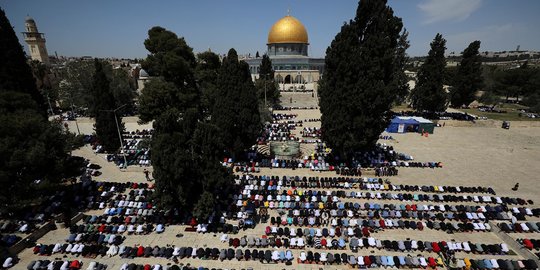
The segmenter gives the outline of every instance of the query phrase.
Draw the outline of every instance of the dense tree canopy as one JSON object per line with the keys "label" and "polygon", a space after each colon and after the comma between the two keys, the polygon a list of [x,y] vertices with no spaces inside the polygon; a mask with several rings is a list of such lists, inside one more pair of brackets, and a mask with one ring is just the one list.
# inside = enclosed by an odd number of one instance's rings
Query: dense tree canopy
{"label": "dense tree canopy", "polygon": [[453,107],[468,106],[475,98],[476,92],[483,87],[482,66],[482,60],[480,54],[479,56],[480,41],[474,41],[462,52],[462,59],[457,71],[454,83],[450,90],[450,102]]}
{"label": "dense tree canopy", "polygon": [[178,87],[183,87],[186,85],[193,87],[195,83],[195,79],[193,70],[196,65],[196,60],[192,48],[189,47],[183,38],[178,38],[176,34],[161,27],[153,27],[148,32],[149,38],[145,40],[144,44],[146,48],[150,53],[142,64],[143,68],[152,76],[161,76],[167,81],[174,83]]}
{"label": "dense tree canopy", "polygon": [[154,120],[154,133],[151,144],[152,151],[153,175],[156,181],[156,193],[160,204],[167,209],[176,209],[194,214],[197,218],[206,219],[224,203],[232,180],[231,175],[219,162],[223,155],[224,148],[218,127],[209,122],[209,105],[215,102],[216,83],[221,64],[218,56],[210,52],[200,54],[196,62],[191,48],[173,33],[160,27],[155,27],[149,30],[149,37],[144,44],[151,53],[145,61],[143,65],[153,77],[146,85],[140,97],[140,119],[146,122]]}
{"label": "dense tree canopy", "polygon": [[[166,90],[173,90],[166,95],[170,100],[160,99],[161,102],[165,101],[165,103],[150,102],[150,104],[140,103],[141,116],[141,120],[146,122],[151,120],[159,115],[148,115],[145,111],[147,105],[155,108],[155,105],[164,105],[168,104],[172,107],[176,108],[181,112],[191,108],[196,108],[200,111],[200,101],[201,95],[196,83],[194,70],[196,65],[196,60],[191,47],[189,47],[183,38],[178,38],[176,34],[161,27],[153,27],[148,32],[149,37],[144,42],[146,48],[150,53],[141,66],[152,76],[160,78],[166,82],[174,84],[174,89],[167,86]],[[159,89],[155,89],[154,85],[151,85],[147,92],[146,85],[144,93],[149,92],[162,91]],[[167,109],[167,106],[161,109]]]}
{"label": "dense tree canopy", "polygon": [[390,110],[392,106],[401,96],[406,88],[404,70],[405,49],[408,45],[402,27],[402,20],[395,16],[392,9],[386,5],[386,1],[374,0],[360,0],[355,18],[342,26],[341,30],[335,37],[326,53],[324,74],[320,84],[319,94],[322,119],[323,138],[336,153],[347,159],[351,158],[351,154],[357,151],[374,147],[380,134],[387,126],[390,120]]}
{"label": "dense tree canopy", "polygon": [[49,122],[46,117],[46,111],[42,96],[36,87],[35,81],[21,46],[3,10],[0,9],[0,70],[0,129],[0,184],[2,188],[0,192],[0,211],[4,211],[9,207],[16,207],[36,198],[28,195],[33,193],[43,185],[58,183],[63,175],[69,150],[67,145],[68,135],[58,122]]}
{"label": "dense tree canopy", "polygon": [[437,34],[431,44],[431,48],[424,63],[420,68],[417,74],[417,82],[415,87],[411,92],[411,106],[418,111],[441,112],[446,110],[447,104],[447,94],[443,87],[445,72],[446,62],[444,54],[446,49],[445,45],[446,41],[441,34]]}
{"label": "dense tree canopy", "polygon": [[[94,98],[92,93],[93,75],[95,72],[95,65],[93,61],[79,60],[75,60],[67,63],[64,69],[60,71],[58,81],[57,90],[52,92],[58,92],[58,100],[62,109],[67,110],[71,110],[72,105],[77,112],[89,116],[96,116],[93,107]],[[118,112],[121,114],[131,114],[135,108],[134,101],[135,95],[135,88],[127,71],[123,68],[113,69],[109,63],[103,62],[103,69],[107,77],[110,81],[110,89],[113,94],[117,106],[126,105]]]}
{"label": "dense tree canopy", "polygon": [[217,91],[216,88],[218,73],[221,66],[221,62],[218,55],[212,52],[208,51],[207,52],[199,53],[197,56],[197,66],[195,70],[195,74],[198,85],[201,90],[202,94],[202,106],[207,109],[209,114],[211,114],[211,110],[213,107],[218,96],[216,96]]}
{"label": "dense tree canopy", "polygon": [[503,96],[508,101],[513,98],[517,101],[523,101],[524,105],[531,107],[531,110],[538,112],[540,108],[540,69],[531,67],[525,63],[517,68],[508,68],[504,69],[500,68],[493,72],[493,84],[486,90],[493,94]]}
{"label": "dense tree canopy", "polygon": [[93,111],[95,112],[95,126],[97,138],[106,152],[112,153],[116,152],[120,148],[120,144],[117,125],[116,126],[117,121],[122,131],[123,129],[121,118],[118,111],[116,111],[116,102],[113,94],[110,89],[110,82],[105,73],[103,63],[96,58],[94,62],[95,66],[95,72],[93,76],[92,94],[94,100],[92,104]]}
{"label": "dense tree canopy", "polygon": [[243,61],[239,61],[237,53],[234,49],[230,49],[227,56],[223,60],[222,66],[218,78],[218,95],[220,98],[216,100],[212,116],[212,123],[216,125],[220,130],[220,136],[227,146],[227,152],[237,158],[241,158],[241,154],[255,143],[261,128],[257,99],[248,64]]}

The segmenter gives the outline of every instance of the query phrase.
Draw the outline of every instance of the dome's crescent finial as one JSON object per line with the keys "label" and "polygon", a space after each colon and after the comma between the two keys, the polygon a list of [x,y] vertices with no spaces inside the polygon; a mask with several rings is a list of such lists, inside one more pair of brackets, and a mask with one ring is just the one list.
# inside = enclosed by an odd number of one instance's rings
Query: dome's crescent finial
{"label": "dome's crescent finial", "polygon": [[290,16],[290,6],[287,10],[287,16]]}

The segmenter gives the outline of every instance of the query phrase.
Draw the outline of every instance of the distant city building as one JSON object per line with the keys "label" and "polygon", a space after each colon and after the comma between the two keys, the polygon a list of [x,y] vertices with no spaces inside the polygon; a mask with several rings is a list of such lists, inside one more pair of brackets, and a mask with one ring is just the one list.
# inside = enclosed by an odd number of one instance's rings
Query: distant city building
{"label": "distant city building", "polygon": [[26,17],[25,22],[25,32],[23,32],[24,37],[25,41],[28,45],[30,54],[32,60],[37,60],[48,66],[50,63],[45,43],[46,41],[43,33],[40,33],[37,28],[37,26],[33,18],[29,17]]}
{"label": "distant city building", "polygon": [[481,56],[488,58],[497,58],[516,57],[525,56],[532,57],[539,56],[540,52],[536,51],[521,51],[517,50],[519,51],[501,51],[497,52],[491,51],[486,51],[481,53]]}
{"label": "distant city building", "polygon": [[[281,88],[302,88],[302,85],[310,84],[314,88],[324,70],[324,66],[325,62],[324,58],[311,58],[308,56],[309,42],[307,30],[301,22],[293,16],[287,15],[276,22],[271,28],[268,35],[267,46],[267,53],[271,60],[275,72],[274,79],[279,83]],[[263,74],[259,74],[259,69],[262,59],[262,57],[242,59],[249,64],[253,79],[266,76]]]}

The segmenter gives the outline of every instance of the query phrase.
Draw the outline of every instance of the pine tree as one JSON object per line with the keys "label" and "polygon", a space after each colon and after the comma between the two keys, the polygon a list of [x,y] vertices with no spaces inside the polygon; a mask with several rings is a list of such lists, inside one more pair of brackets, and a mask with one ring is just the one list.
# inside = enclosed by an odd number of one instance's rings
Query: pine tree
{"label": "pine tree", "polygon": [[38,192],[43,185],[54,185],[59,183],[66,169],[69,148],[66,143],[68,135],[59,122],[49,122],[46,117],[46,113],[42,97],[37,88],[30,68],[26,61],[22,48],[3,10],[0,9],[0,64],[0,117],[0,178],[0,205],[3,210],[28,206],[29,201],[36,202],[40,197]]}
{"label": "pine tree", "polygon": [[411,94],[411,104],[414,109],[418,111],[441,112],[446,110],[447,102],[447,95],[443,86],[446,69],[446,61],[444,57],[446,40],[438,33],[431,44],[431,48],[425,61],[418,71],[417,79],[417,83]]}
{"label": "pine tree", "polygon": [[374,147],[380,134],[387,126],[390,120],[390,111],[392,104],[396,102],[403,93],[404,85],[404,53],[407,45],[405,32],[401,33],[402,27],[402,20],[394,15],[392,9],[386,5],[386,1],[376,0],[360,0],[355,18],[342,26],[341,30],[332,42],[326,53],[324,74],[320,84],[319,92],[322,121],[323,138],[333,150],[345,160],[350,160],[355,152]]}
{"label": "pine tree", "polygon": [[213,110],[212,121],[221,130],[222,140],[226,142],[228,153],[235,157],[240,158],[243,152],[254,144],[261,128],[257,99],[248,64],[243,61],[238,61],[238,55],[234,49],[230,49],[227,56],[223,60],[222,66],[218,78],[218,94],[220,98],[216,102]]}
{"label": "pine tree", "polygon": [[484,85],[482,73],[482,62],[480,54],[479,56],[480,41],[474,41],[462,52],[462,59],[457,72],[454,84],[450,91],[450,99],[452,107],[468,106],[475,98],[476,92]]}
{"label": "pine tree", "polygon": [[110,82],[105,73],[103,63],[96,58],[94,62],[95,68],[95,73],[93,76],[93,83],[92,90],[94,102],[93,103],[93,110],[95,113],[95,120],[96,134],[98,139],[106,152],[111,153],[118,151],[120,144],[117,126],[117,121],[122,131],[123,129],[123,125],[118,111],[116,111],[116,102],[110,88]]}
{"label": "pine tree", "polygon": [[[160,108],[164,110],[168,108],[177,108],[180,113],[196,106],[199,111],[201,94],[197,86],[195,76],[194,69],[196,65],[196,60],[191,47],[189,47],[183,38],[179,38],[176,34],[161,27],[155,26],[148,31],[149,36],[144,43],[146,48],[150,53],[141,66],[153,77],[159,77],[170,84],[174,84],[174,88],[167,87],[167,99],[161,98],[157,100],[151,99],[145,99],[151,103],[140,103],[141,114],[140,119],[145,122],[151,121],[159,115],[159,111],[146,109],[151,108]],[[163,92],[162,89],[145,86],[144,94],[156,96],[156,92]],[[147,114],[151,111],[153,111],[153,114]]]}
{"label": "pine tree", "polygon": [[218,56],[210,52],[200,53],[196,63],[192,50],[185,42],[183,38],[179,38],[173,33],[160,27],[155,27],[149,30],[149,38],[144,42],[150,53],[143,65],[154,78],[147,83],[139,99],[140,120],[145,121],[154,120],[154,132],[151,143],[156,195],[159,204],[166,209],[173,209],[194,214],[197,218],[206,219],[215,211],[220,211],[220,205],[226,205],[227,195],[232,183],[231,173],[219,164],[225,148],[218,127],[209,122],[210,105],[219,97],[216,93],[217,74],[221,65]]}

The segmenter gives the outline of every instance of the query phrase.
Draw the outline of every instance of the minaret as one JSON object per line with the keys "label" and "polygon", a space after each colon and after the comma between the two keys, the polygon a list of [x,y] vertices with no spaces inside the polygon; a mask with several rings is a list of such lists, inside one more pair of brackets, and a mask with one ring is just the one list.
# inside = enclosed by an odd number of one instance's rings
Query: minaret
{"label": "minaret", "polygon": [[38,32],[36,24],[33,18],[27,16],[25,20],[25,26],[26,32],[23,33],[25,40],[29,47],[29,50],[32,60],[37,60],[41,62],[46,65],[49,65],[49,58],[45,44],[46,41],[43,33]]}

